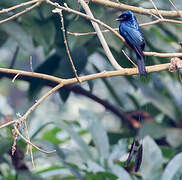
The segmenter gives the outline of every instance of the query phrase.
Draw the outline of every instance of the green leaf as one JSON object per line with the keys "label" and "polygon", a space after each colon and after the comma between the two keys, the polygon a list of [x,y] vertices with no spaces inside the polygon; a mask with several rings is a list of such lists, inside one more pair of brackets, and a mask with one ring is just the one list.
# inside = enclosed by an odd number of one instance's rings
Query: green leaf
{"label": "green leaf", "polygon": [[160,149],[151,137],[147,136],[143,139],[143,157],[142,164],[140,169],[143,179],[158,180],[160,179],[162,172],[163,159],[161,150]]}
{"label": "green leaf", "polygon": [[97,149],[99,153],[100,157],[105,158],[107,158],[109,154],[109,142],[106,130],[105,130],[100,121],[97,117],[97,116],[90,112],[81,110],[83,111],[80,111],[84,117],[84,118],[88,120],[90,125],[89,128],[89,130],[92,136],[92,138]]}
{"label": "green leaf", "polygon": [[42,128],[43,129],[50,124],[54,124],[54,122],[50,122],[46,123],[40,126],[37,130],[38,131],[35,131],[31,137],[31,140],[35,138],[40,131],[41,133]]}
{"label": "green leaf", "polygon": [[181,172],[182,166],[182,153],[177,154],[171,161],[170,161],[166,167],[162,176],[162,180],[175,180],[180,179],[182,175],[182,170]]}
{"label": "green leaf", "polygon": [[71,92],[66,89],[64,87],[59,90],[59,95],[60,95],[63,102],[66,102]]}
{"label": "green leaf", "polygon": [[170,147],[166,146],[160,146],[161,152],[162,150],[163,157],[170,159],[172,159],[176,153],[176,150]]}
{"label": "green leaf", "polygon": [[[69,25],[67,29],[67,31],[75,33],[81,33],[92,32],[93,30],[92,26],[87,23],[87,22],[83,20],[80,20],[76,22],[74,21],[72,21]],[[72,35],[68,35],[68,38],[67,38],[70,49],[72,50],[76,48],[78,48],[82,46],[87,42],[93,37],[93,35],[81,36],[76,37]]]}
{"label": "green leaf", "polygon": [[[118,103],[118,105],[122,107],[123,106],[121,101],[120,100],[119,96],[118,95],[111,84],[110,83],[106,78],[103,78],[101,79],[105,85],[112,96],[114,100]],[[92,65],[95,70],[97,73],[102,72],[98,69],[100,68],[97,68],[97,65],[96,67],[94,64]]]}
{"label": "green leaf", "polygon": [[48,130],[44,133],[42,138],[46,140],[48,140],[52,143],[57,145],[62,141],[60,140],[56,137],[56,135],[57,133],[61,131],[62,130],[58,127],[56,127],[50,130]]}
{"label": "green leaf", "polygon": [[102,179],[106,180],[104,179],[109,180],[117,180],[118,179],[117,176],[114,175],[114,174],[107,172],[102,172],[92,173],[88,172],[84,178],[86,179],[84,180],[104,180]]}
{"label": "green leaf", "polygon": [[[80,74],[84,69],[86,65],[87,61],[87,53],[86,48],[78,48],[76,49],[72,52],[71,53],[72,59],[75,67],[77,71],[77,74]],[[62,61],[60,63],[59,68],[57,72],[58,76],[62,78],[66,78],[66,79],[75,77],[75,75],[70,61],[67,55],[66,53],[66,55]]]}
{"label": "green leaf", "polygon": [[31,173],[33,172],[27,171],[18,171],[18,175],[24,180],[33,180],[31,179],[36,180],[43,180],[43,178],[42,178],[38,175]]}
{"label": "green leaf", "polygon": [[8,153],[10,151],[12,144],[12,139],[9,139],[0,137],[0,148],[1,146],[0,151],[0,157],[2,157],[4,153]]}
{"label": "green leaf", "polygon": [[141,139],[148,135],[153,138],[158,139],[164,137],[165,137],[166,133],[166,129],[165,127],[158,124],[154,122],[144,122],[142,125],[141,129],[139,131],[139,135],[138,135],[140,139]]}
{"label": "green leaf", "polygon": [[26,24],[27,31],[31,33],[37,46],[43,46],[46,52],[49,52],[50,48],[54,45],[55,36],[56,32],[55,27],[52,21],[48,21],[44,22],[37,21],[37,23],[35,20],[27,25]]}
{"label": "green leaf", "polygon": [[112,173],[118,176],[119,179],[126,180],[132,180],[132,179],[129,174],[125,169],[118,165],[113,165],[112,168]]}
{"label": "green leaf", "polygon": [[58,124],[57,122],[57,126],[63,130],[65,130],[78,145],[79,145],[82,152],[82,156],[83,160],[84,158],[88,159],[92,159],[92,155],[88,146],[83,140],[73,129],[74,128],[69,127],[67,124],[62,121],[61,120]]}
{"label": "green leaf", "polygon": [[[71,52],[72,59],[78,75],[83,71],[87,63],[87,52],[85,48],[78,48],[74,50],[72,54]],[[66,79],[75,77],[75,76],[71,63],[69,59],[66,54],[66,57],[62,60],[60,64],[59,69],[57,72],[57,74],[59,77],[64,78]],[[63,88],[62,87],[59,91],[61,98],[64,102],[68,99],[70,93],[71,92]]]}
{"label": "green leaf", "polygon": [[28,52],[31,53],[34,51],[34,47],[31,35],[26,32],[19,24],[12,21],[10,22],[8,22],[1,25],[0,28],[4,31],[13,39],[18,43],[20,47],[21,47]]}
{"label": "green leaf", "polygon": [[142,95],[143,97],[136,96],[136,98],[144,98],[145,96],[145,101],[146,99],[149,103],[150,102],[166,115],[171,118],[171,119],[176,120],[176,110],[168,97],[162,95],[158,92],[151,86],[150,85],[146,85],[142,83],[135,81],[135,83],[142,92]]}
{"label": "green leaf", "polygon": [[[35,72],[48,74],[50,75],[54,74],[54,73],[57,69],[59,66],[60,60],[61,62],[61,57],[59,55],[55,54],[51,56],[48,59],[36,69]],[[28,93],[28,95],[30,99],[34,98],[37,94],[38,93],[39,93],[43,86],[45,82],[44,80],[40,79],[31,79],[29,88]]]}

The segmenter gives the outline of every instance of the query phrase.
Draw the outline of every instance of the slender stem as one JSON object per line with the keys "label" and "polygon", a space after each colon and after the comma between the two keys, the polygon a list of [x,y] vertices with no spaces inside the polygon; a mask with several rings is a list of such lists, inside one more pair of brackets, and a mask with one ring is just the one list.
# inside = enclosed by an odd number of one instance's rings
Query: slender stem
{"label": "slender stem", "polygon": [[62,26],[61,30],[62,28],[62,30],[64,41],[65,46],[68,57],[72,66],[72,68],[76,78],[77,78],[78,82],[80,82],[79,78],[77,74],[77,71],[75,67],[70,53],[67,40],[66,37],[64,24],[64,20],[62,12],[62,10],[57,9],[60,11],[53,10],[53,13],[58,13],[60,16]]}
{"label": "slender stem", "polygon": [[38,2],[30,7],[25,9],[25,10],[22,11],[14,15],[10,16],[10,17],[0,21],[0,24],[2,24],[17,18],[23,15],[24,14],[25,14],[30,11],[37,7],[41,4],[41,1]]}
{"label": "slender stem", "polygon": [[[108,0],[91,0],[91,2],[101,4],[101,5],[109,7],[118,9],[123,10],[130,10],[136,13],[147,15],[150,15],[152,12],[154,15],[158,15],[158,12],[154,9],[149,9],[141,7],[137,7],[128,5],[122,3],[118,3]],[[177,11],[179,12],[173,11],[163,10],[159,10],[160,14],[164,17],[180,17],[179,14],[180,13],[182,13],[182,11]]]}
{"label": "slender stem", "polygon": [[14,10],[18,8],[23,7],[28,5],[33,4],[39,1],[40,0],[33,0],[31,1],[30,1],[16,5],[12,7],[0,10],[0,14],[9,12],[10,11]]}
{"label": "slender stem", "polygon": [[[122,70],[123,69],[117,62],[113,56],[105,39],[100,29],[99,25],[95,22],[91,21],[93,27],[97,33],[97,35],[102,45],[103,49],[104,49],[107,56],[110,62],[114,68],[118,70]],[[87,15],[94,19],[94,17],[89,7],[85,1],[83,0],[78,0],[78,1],[81,5],[85,11]]]}

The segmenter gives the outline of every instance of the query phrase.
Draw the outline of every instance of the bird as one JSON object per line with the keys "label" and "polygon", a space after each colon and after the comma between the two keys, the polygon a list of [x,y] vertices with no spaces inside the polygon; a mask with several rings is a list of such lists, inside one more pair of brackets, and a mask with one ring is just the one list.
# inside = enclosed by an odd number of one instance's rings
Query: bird
{"label": "bird", "polygon": [[133,12],[129,10],[125,11],[115,20],[120,22],[119,28],[119,32],[120,34],[125,40],[130,47],[135,51],[137,58],[137,62],[139,74],[142,75],[146,76],[147,74],[145,66],[145,57],[143,52],[145,47],[145,40],[143,35],[136,18]]}

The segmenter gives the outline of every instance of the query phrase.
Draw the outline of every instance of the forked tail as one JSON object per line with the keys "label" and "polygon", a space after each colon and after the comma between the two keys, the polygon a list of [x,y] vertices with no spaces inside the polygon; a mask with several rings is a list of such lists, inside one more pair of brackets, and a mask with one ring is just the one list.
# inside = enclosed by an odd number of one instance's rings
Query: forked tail
{"label": "forked tail", "polygon": [[139,73],[140,75],[144,75],[146,78],[147,74],[145,66],[145,56],[143,55],[138,55],[137,53],[137,61]]}

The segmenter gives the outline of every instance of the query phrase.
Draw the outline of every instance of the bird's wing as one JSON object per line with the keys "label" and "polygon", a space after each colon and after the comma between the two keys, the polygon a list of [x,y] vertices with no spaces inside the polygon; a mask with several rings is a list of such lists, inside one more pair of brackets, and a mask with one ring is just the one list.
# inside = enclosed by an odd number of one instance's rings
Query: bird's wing
{"label": "bird's wing", "polygon": [[141,32],[138,30],[127,26],[127,28],[126,26],[124,30],[125,38],[126,40],[129,45],[134,48],[134,49],[139,55],[143,55],[143,50],[145,45],[145,41],[143,36]]}

